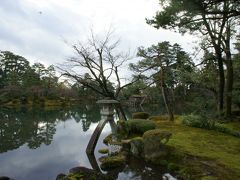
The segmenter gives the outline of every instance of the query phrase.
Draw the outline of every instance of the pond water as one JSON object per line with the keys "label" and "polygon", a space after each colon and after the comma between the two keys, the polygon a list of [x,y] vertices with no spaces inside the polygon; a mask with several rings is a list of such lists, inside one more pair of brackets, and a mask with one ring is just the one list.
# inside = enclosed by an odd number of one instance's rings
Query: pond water
{"label": "pond water", "polygon": [[[0,176],[7,176],[17,180],[54,180],[59,173],[67,173],[69,169],[78,166],[82,166],[93,169],[91,162],[95,161],[95,159],[89,158],[85,152],[88,142],[100,118],[100,111],[98,107],[85,105],[68,109],[51,109],[46,110],[40,109],[17,109],[0,109]],[[156,167],[152,167],[135,159],[130,159],[129,162],[121,172],[113,173],[113,176],[117,179],[161,179],[164,175],[169,176],[162,168]],[[97,151],[97,150],[106,146],[101,142],[110,132],[110,128],[108,123],[103,130],[95,150],[95,158],[98,165],[98,158],[102,156]]]}

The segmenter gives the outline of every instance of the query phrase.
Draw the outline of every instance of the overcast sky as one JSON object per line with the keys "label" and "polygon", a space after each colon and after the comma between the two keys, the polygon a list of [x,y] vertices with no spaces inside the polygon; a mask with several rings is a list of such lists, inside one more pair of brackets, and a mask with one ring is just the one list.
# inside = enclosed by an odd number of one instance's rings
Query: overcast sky
{"label": "overcast sky", "polygon": [[63,41],[67,41],[70,45],[74,43],[78,40],[82,40],[88,36],[91,28],[98,34],[104,33],[111,25],[115,30],[115,35],[121,39],[123,50],[130,48],[133,53],[138,46],[149,46],[155,43],[167,40],[173,43],[179,43],[186,51],[190,51],[194,44],[194,39],[188,35],[182,36],[174,32],[163,30],[157,30],[145,23],[145,18],[151,18],[160,7],[157,0],[0,0],[0,50],[8,50],[25,57],[32,63],[36,62],[40,62],[46,65],[60,63],[66,60],[67,57],[73,55],[73,50]]}

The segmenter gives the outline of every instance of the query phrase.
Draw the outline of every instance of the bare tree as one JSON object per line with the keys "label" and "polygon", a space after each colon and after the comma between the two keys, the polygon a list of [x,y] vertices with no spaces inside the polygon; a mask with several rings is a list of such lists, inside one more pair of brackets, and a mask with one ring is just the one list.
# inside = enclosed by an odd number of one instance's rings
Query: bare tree
{"label": "bare tree", "polygon": [[[131,59],[129,53],[124,53],[118,50],[119,40],[113,41],[112,31],[108,31],[105,36],[100,41],[91,30],[91,35],[86,44],[84,44],[81,42],[72,46],[76,53],[76,56],[68,59],[64,66],[58,67],[62,72],[63,76],[70,78],[75,81],[86,87],[87,87],[100,94],[104,97],[108,97],[112,99],[118,100],[119,95],[122,89],[132,84],[138,80],[136,79],[127,83],[123,84],[122,79],[119,72],[121,68],[125,65],[127,61]],[[87,79],[86,77],[86,73],[88,73]]]}

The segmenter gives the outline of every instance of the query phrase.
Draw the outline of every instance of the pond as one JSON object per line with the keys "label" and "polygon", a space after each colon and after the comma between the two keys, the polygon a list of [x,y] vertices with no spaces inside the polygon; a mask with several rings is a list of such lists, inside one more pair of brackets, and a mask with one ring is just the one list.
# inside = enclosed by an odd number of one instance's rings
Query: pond
{"label": "pond", "polygon": [[[85,152],[88,142],[98,122],[101,118],[99,108],[95,106],[85,105],[84,106],[74,107],[67,109],[50,109],[46,110],[42,109],[0,109],[0,176],[7,176],[17,180],[32,180],[54,180],[59,173],[67,173],[69,169],[78,166],[82,166],[93,169],[88,157]],[[164,169],[157,167],[153,167],[135,159],[131,159],[122,172],[113,173],[113,176],[117,179],[161,179],[164,175],[169,176]],[[108,123],[103,130],[95,150],[95,154],[96,162],[99,163],[97,159],[102,156],[96,151],[106,146],[101,141],[111,132]]]}

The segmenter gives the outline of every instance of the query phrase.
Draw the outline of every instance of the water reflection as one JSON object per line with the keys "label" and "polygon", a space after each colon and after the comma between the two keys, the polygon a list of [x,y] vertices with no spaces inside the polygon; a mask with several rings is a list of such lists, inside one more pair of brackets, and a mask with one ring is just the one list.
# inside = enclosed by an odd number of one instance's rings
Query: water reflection
{"label": "water reflection", "polygon": [[81,122],[82,128],[85,133],[88,130],[91,124],[91,123],[98,122],[100,118],[99,109],[95,107],[89,108],[84,106],[68,109],[53,109],[49,110],[39,109],[34,109],[30,110],[24,109],[0,109],[0,153],[6,152],[10,150],[16,149],[25,144],[31,149],[35,149],[39,147],[43,144],[48,145],[53,141],[53,136],[56,132],[56,126],[59,121],[64,122],[70,119],[74,119],[77,123]]}
{"label": "water reflection", "polygon": [[[30,110],[24,109],[0,109],[0,176],[9,176],[14,179],[21,180],[32,179],[36,180],[49,179],[55,179],[57,174],[60,172],[65,172],[71,167],[82,165],[90,168],[91,166],[85,153],[85,150],[90,137],[97,124],[96,124],[100,119],[100,112],[98,107],[93,106],[89,107],[83,106],[74,107],[67,109],[34,109]],[[108,127],[103,131],[103,136],[106,136],[108,132]],[[98,144],[97,147],[102,148],[103,144]]]}
{"label": "water reflection", "polygon": [[[59,173],[67,173],[70,168],[78,166],[82,166],[99,171],[99,162],[98,160],[102,155],[97,152],[97,149],[106,148],[102,141],[110,132],[110,126],[108,122],[104,128],[97,144],[94,157],[87,157],[85,150],[92,134],[97,125],[97,122],[101,119],[100,114],[100,109],[96,106],[83,105],[76,107],[72,107],[68,109],[34,109],[30,110],[26,109],[0,109],[0,176],[8,176],[17,180],[50,180],[55,179]],[[143,179],[151,179],[151,177],[161,177],[163,171],[156,170],[149,172],[145,165],[139,162],[133,163],[131,160],[124,169],[113,172],[104,172],[118,179],[132,179],[136,178]]]}

